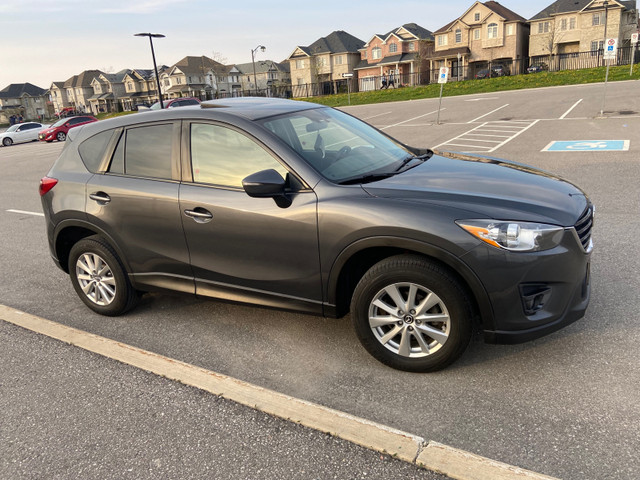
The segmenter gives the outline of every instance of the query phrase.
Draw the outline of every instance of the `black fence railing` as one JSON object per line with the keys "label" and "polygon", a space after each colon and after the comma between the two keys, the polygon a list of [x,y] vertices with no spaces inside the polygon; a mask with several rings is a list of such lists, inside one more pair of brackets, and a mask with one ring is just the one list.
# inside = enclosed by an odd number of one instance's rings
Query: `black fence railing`
{"label": "black fence railing", "polygon": [[[501,59],[493,61],[479,62],[474,62],[464,66],[454,66],[449,68],[448,82],[497,77],[501,76],[525,74],[540,71],[551,71],[574,70],[603,66],[607,64],[603,58],[603,49],[593,51],[535,56],[522,59],[508,60]],[[424,85],[438,82],[439,68],[406,74],[394,74],[337,80],[291,86],[291,93],[294,98],[299,98],[329,95],[339,93],[347,93],[347,81],[351,81],[351,92],[400,88],[408,86]],[[633,56],[635,63],[640,63],[640,49],[638,45],[632,46],[619,47],[616,59],[607,61],[611,65],[629,65]],[[635,56],[631,53],[635,47]]]}

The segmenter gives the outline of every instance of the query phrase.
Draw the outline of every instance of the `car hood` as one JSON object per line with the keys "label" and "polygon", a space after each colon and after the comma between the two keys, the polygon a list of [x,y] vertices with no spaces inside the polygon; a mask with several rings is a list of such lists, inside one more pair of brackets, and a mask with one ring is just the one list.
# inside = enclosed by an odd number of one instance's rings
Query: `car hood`
{"label": "car hood", "polygon": [[372,196],[440,205],[444,205],[475,213],[478,218],[489,218],[499,220],[513,220],[550,223],[572,227],[588,206],[588,198],[579,188],[555,175],[518,163],[487,157],[476,157],[448,153],[440,155],[434,155],[422,164],[390,178],[361,186]]}

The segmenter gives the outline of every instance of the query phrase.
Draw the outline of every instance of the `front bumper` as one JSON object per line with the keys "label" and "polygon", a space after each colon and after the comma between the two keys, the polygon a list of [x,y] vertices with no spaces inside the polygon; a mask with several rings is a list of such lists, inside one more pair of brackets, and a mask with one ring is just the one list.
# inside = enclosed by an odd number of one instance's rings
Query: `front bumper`
{"label": "front bumper", "polygon": [[489,343],[513,344],[529,341],[559,330],[583,317],[590,301],[590,251],[586,252],[580,243],[573,229],[567,229],[560,244],[554,248],[543,252],[519,253],[481,246],[466,254],[464,259],[479,276],[488,294],[493,312],[493,319],[483,319],[484,340]]}

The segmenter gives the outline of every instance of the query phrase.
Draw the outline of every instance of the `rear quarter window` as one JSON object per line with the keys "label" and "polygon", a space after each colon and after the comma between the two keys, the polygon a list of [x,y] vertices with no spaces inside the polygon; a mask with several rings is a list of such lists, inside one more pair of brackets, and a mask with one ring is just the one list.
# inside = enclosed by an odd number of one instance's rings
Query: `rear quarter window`
{"label": "rear quarter window", "polygon": [[88,170],[93,173],[97,172],[99,168],[110,140],[115,130],[108,130],[97,134],[87,139],[80,144],[78,148],[79,153],[82,160]]}

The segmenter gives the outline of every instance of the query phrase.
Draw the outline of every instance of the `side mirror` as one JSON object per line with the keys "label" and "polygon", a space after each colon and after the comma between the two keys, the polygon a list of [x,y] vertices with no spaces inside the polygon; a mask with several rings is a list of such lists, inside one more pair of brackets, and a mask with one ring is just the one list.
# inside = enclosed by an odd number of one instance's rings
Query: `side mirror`
{"label": "side mirror", "polygon": [[285,181],[279,173],[273,169],[267,169],[248,176],[242,180],[242,184],[245,191],[249,196],[257,198],[275,197],[284,196],[285,188]]}

